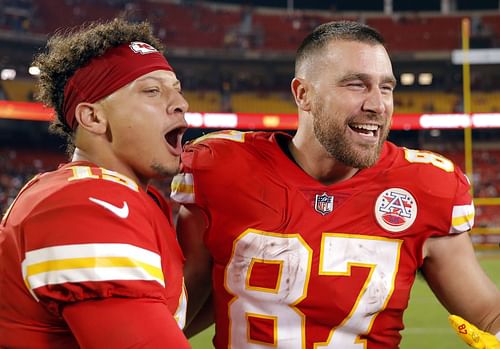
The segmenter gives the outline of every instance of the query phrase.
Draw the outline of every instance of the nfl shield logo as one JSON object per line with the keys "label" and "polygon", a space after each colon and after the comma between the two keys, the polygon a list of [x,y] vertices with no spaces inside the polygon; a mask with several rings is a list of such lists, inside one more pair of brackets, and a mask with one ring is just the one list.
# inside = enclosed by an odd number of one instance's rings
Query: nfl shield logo
{"label": "nfl shield logo", "polygon": [[332,212],[333,210],[333,205],[334,197],[326,194],[327,193],[324,193],[320,195],[316,193],[315,200],[315,207],[314,207],[316,211],[323,215],[325,215]]}

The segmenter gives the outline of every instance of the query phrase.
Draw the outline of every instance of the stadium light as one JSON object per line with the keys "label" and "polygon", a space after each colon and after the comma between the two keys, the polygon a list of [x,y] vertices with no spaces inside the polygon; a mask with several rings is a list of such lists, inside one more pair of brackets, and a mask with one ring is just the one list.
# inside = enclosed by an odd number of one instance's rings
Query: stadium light
{"label": "stadium light", "polygon": [[421,85],[431,85],[432,83],[433,78],[433,74],[431,73],[420,73],[418,77],[418,83]]}
{"label": "stadium light", "polygon": [[431,129],[430,132],[430,136],[433,137],[440,137],[441,135],[441,131],[438,129]]}
{"label": "stadium light", "polygon": [[[500,49],[496,48],[491,48],[487,49],[472,49],[468,50],[467,54],[468,62],[471,64],[496,64],[500,63]],[[465,54],[463,50],[453,50],[451,55],[451,59],[452,63],[456,65],[460,65],[464,63],[465,59]]]}
{"label": "stadium light", "polygon": [[30,66],[28,70],[29,74],[33,76],[37,76],[40,75],[40,71],[39,67],[35,66]]}
{"label": "stadium light", "polygon": [[3,80],[14,80],[16,76],[16,71],[17,70],[13,69],[5,68],[7,69],[2,69],[0,73],[0,79]]}
{"label": "stadium light", "polygon": [[[234,113],[186,112],[185,117],[190,127],[199,128],[234,128],[244,130],[262,130],[266,129],[283,130],[296,130],[298,125],[298,114]],[[500,113],[476,113],[472,114],[458,113],[452,113],[444,114],[440,113],[412,114],[394,114],[391,129],[398,130],[405,130],[462,129],[467,127],[476,128],[500,128]],[[54,110],[40,103],[21,102],[0,100],[0,119],[52,121],[55,114]]]}
{"label": "stadium light", "polygon": [[402,85],[408,86],[409,85],[413,85],[415,81],[415,75],[412,73],[402,73],[400,76],[400,80]]}

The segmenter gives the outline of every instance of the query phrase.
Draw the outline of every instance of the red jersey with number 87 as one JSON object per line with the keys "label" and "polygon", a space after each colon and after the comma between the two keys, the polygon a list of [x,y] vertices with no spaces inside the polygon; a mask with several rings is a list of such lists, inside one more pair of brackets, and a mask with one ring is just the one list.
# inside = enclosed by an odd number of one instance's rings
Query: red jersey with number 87
{"label": "red jersey with number 87", "polygon": [[180,203],[197,205],[205,211],[210,222],[204,240],[214,259],[213,276],[216,313],[216,332],[214,343],[217,348],[300,348],[385,349],[398,347],[403,326],[403,312],[407,306],[416,272],[423,262],[422,249],[425,240],[431,237],[465,232],[472,228],[474,212],[468,181],[461,171],[449,160],[431,152],[402,148],[386,141],[380,159],[375,166],[359,171],[353,178],[331,185],[323,185],[308,175],[283,152],[277,140],[287,142],[288,135],[277,133],[246,133],[228,131],[208,135],[186,146],[183,156],[183,172],[174,179],[172,197]]}

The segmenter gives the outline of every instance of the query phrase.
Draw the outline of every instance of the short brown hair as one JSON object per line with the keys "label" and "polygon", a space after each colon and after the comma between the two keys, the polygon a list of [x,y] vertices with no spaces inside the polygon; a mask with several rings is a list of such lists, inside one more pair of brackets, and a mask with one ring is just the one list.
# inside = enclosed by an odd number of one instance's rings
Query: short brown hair
{"label": "short brown hair", "polygon": [[381,34],[373,28],[367,25],[358,22],[350,21],[334,21],[322,24],[317,27],[303,40],[296,53],[295,68],[295,72],[297,73],[299,67],[311,54],[324,47],[329,42],[332,40],[341,40],[362,42],[372,44],[376,44],[385,45],[385,41]]}

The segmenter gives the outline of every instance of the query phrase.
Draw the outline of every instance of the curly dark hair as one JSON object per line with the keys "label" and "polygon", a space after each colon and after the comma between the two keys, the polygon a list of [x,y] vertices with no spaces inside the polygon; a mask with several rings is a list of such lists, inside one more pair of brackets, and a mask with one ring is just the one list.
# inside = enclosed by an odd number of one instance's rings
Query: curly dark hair
{"label": "curly dark hair", "polygon": [[38,84],[39,93],[38,98],[44,104],[55,109],[56,116],[49,128],[50,132],[67,139],[67,152],[71,154],[74,148],[73,139],[73,131],[67,123],[63,112],[64,90],[66,84],[78,68],[85,66],[91,59],[102,55],[109,49],[130,41],[140,41],[150,44],[161,52],[165,49],[160,41],[153,35],[151,26],[148,22],[130,23],[123,19],[118,18],[105,22],[92,22],[76,27],[56,32],[47,42],[45,52],[39,54],[35,57],[33,65],[40,67],[40,74]]}

